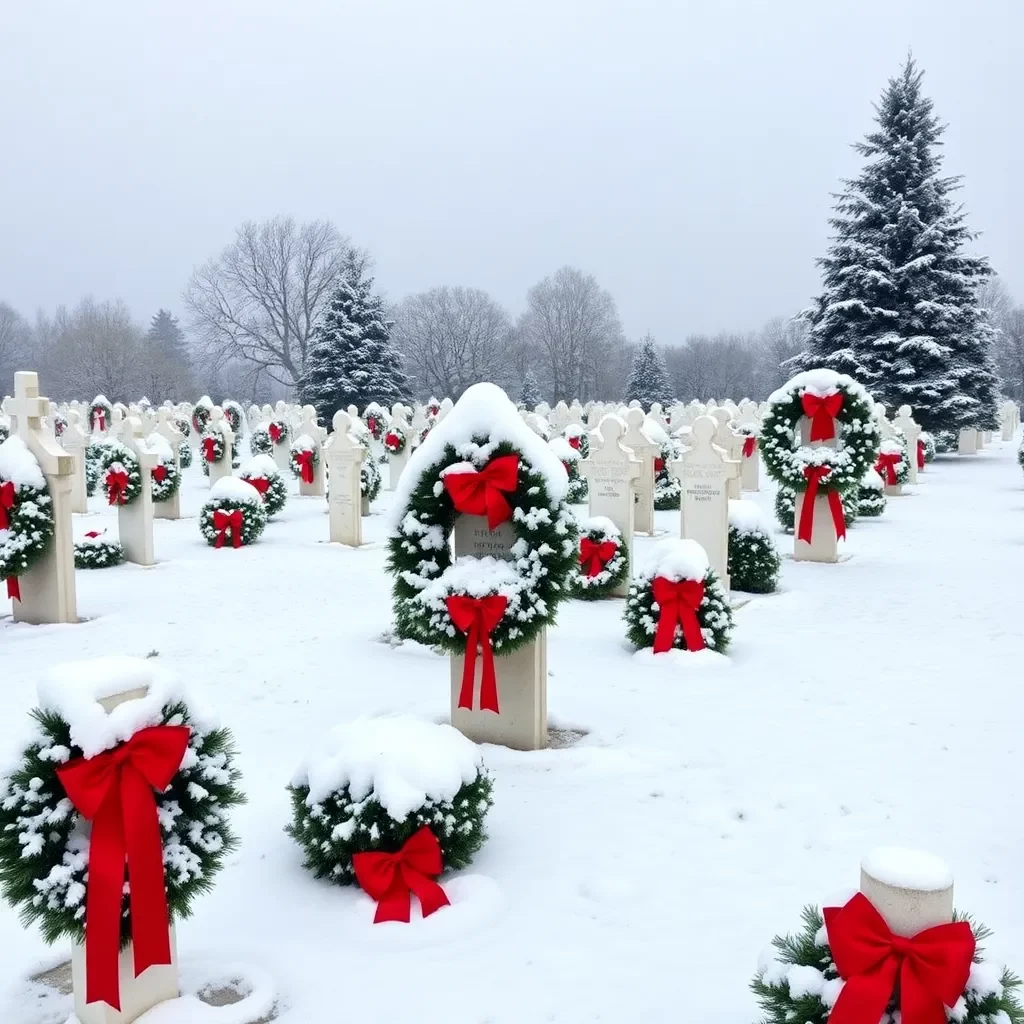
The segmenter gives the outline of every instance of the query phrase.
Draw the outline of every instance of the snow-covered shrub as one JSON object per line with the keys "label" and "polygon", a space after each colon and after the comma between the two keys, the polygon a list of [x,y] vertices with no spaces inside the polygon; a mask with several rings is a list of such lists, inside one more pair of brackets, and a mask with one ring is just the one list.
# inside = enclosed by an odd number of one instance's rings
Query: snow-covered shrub
{"label": "snow-covered shrub", "polygon": [[444,870],[467,867],[486,839],[484,819],[492,803],[492,787],[479,747],[452,727],[404,717],[360,719],[332,730],[322,749],[303,762],[290,783],[293,819],[286,831],[305,852],[305,865],[315,876],[343,885],[355,884],[352,855],[372,851],[397,852],[418,829],[427,826],[440,844]]}
{"label": "snow-covered shrub", "polygon": [[884,481],[873,468],[867,472],[861,482],[858,492],[858,512],[861,517],[874,517],[880,515],[884,512],[887,500],[884,491]]}
{"label": "snow-covered shrub", "polygon": [[97,569],[119,565],[124,559],[124,552],[119,542],[108,538],[105,531],[88,531],[82,539],[74,542],[74,563],[76,569]]}
{"label": "snow-covered shrub", "polygon": [[360,483],[361,495],[370,503],[374,502],[379,495],[382,484],[382,478],[378,463],[368,450],[363,459],[360,469]]}
{"label": "snow-covered shrub", "polygon": [[777,587],[781,564],[781,560],[773,538],[771,526],[755,502],[747,500],[729,500],[728,571],[733,589],[751,593],[773,593]]}
{"label": "snow-covered shrub", "polygon": [[936,445],[932,434],[923,430],[919,436],[918,443],[920,447],[923,443],[924,464],[932,462],[936,455]]}
{"label": "snow-covered shrub", "polygon": [[600,516],[585,518],[579,524],[580,547],[575,585],[575,596],[590,600],[605,597],[626,582],[629,572],[628,548],[623,544],[621,532],[610,519]]}
{"label": "snow-covered shrub", "polygon": [[775,515],[781,527],[788,533],[793,533],[795,526],[795,511],[796,497],[795,492],[787,488],[780,486],[775,494],[774,505]]}
{"label": "snow-covered shrub", "polygon": [[943,454],[954,453],[958,451],[959,443],[959,436],[957,431],[949,430],[940,430],[931,435],[936,453]]}
{"label": "snow-covered shrub", "polygon": [[262,496],[252,484],[236,477],[224,477],[210,489],[210,496],[200,510],[199,522],[201,533],[212,547],[239,547],[253,543],[263,531],[267,521],[267,515]]}

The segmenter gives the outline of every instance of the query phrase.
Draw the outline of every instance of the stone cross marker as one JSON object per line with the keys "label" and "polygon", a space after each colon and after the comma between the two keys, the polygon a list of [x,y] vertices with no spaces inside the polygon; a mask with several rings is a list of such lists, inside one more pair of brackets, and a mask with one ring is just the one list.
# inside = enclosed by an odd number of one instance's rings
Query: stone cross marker
{"label": "stone cross marker", "polygon": [[129,417],[122,426],[120,440],[131,451],[138,461],[142,483],[140,495],[131,503],[117,506],[119,540],[123,548],[126,561],[145,566],[155,564],[153,537],[154,504],[152,498],[152,471],[158,461],[156,454],[151,451],[143,438],[141,421],[135,417]]}
{"label": "stone cross marker", "polygon": [[406,445],[403,451],[395,456],[388,452],[388,464],[389,470],[388,489],[394,491],[407,464],[411,452],[414,437],[412,429],[406,416],[405,407],[400,403],[396,403],[392,410],[391,428],[398,427],[406,436]]}
{"label": "stone cross marker", "polygon": [[366,447],[355,442],[350,435],[353,419],[346,413],[338,409],[333,418],[333,432],[322,447],[329,479],[328,502],[330,527],[330,542],[358,546],[362,543],[361,530],[361,465],[367,451]]}
{"label": "stone cross marker", "polygon": [[[183,433],[178,430],[170,411],[161,407],[157,412],[157,426],[155,432],[169,444],[172,452],[175,466],[180,475],[181,471],[179,445],[184,438]],[[169,500],[154,503],[154,516],[161,519],[176,520],[180,518],[180,498],[181,484],[179,488]]]}
{"label": "stone cross marker", "polygon": [[909,474],[908,483],[915,484],[918,480],[918,465],[917,454],[918,442],[921,432],[921,427],[913,420],[911,406],[904,405],[899,408],[897,417],[894,422],[894,426],[903,433],[907,443],[907,456],[909,463]]}
{"label": "stone cross marker", "polygon": [[634,530],[651,535],[655,533],[654,520],[654,499],[655,461],[660,455],[660,446],[651,441],[643,432],[642,428],[646,418],[642,409],[632,408],[627,413],[627,430],[622,439],[622,443],[632,451],[635,457],[641,461],[642,469],[635,485],[636,498],[634,514]]}
{"label": "stone cross marker", "polygon": [[[210,417],[207,429],[215,433],[220,432],[224,441],[224,452],[222,457],[214,463],[208,463],[209,473],[209,484],[211,488],[218,480],[232,475],[232,451],[234,439],[234,435],[226,419],[220,406],[214,406],[210,413]],[[205,453],[200,448],[200,457],[205,458]]]}
{"label": "stone cross marker", "polygon": [[85,453],[89,443],[89,436],[81,427],[82,418],[79,412],[69,408],[67,415],[67,425],[59,443],[74,458],[74,471],[71,490],[71,511],[75,513],[86,513],[88,509],[87,498],[88,494],[87,485]]}
{"label": "stone cross marker", "polygon": [[[305,405],[302,410],[302,418],[296,430],[295,439],[305,436],[312,440],[317,451],[322,453],[323,444],[327,436],[327,431],[318,425],[316,411],[312,405]],[[316,496],[321,497],[325,494],[324,477],[324,466],[322,459],[313,465],[313,481],[308,483],[300,477],[299,482],[299,493],[303,496]]]}
{"label": "stone cross marker", "polygon": [[[725,452],[728,458],[740,463],[742,472],[743,450],[744,437],[732,429],[732,418],[727,408],[723,407],[715,410],[712,416],[718,424],[713,442]],[[739,474],[729,480],[728,492],[730,499],[739,499],[741,495],[741,476]]]}
{"label": "stone cross marker", "polygon": [[[590,456],[578,462],[580,471],[588,480],[589,515],[608,517],[619,530],[633,565],[634,495],[635,485],[644,469],[643,463],[620,441],[625,431],[622,421],[614,415],[605,415],[596,431],[591,434]],[[624,596],[628,589],[628,582],[613,592],[619,596]]]}
{"label": "stone cross marker", "polygon": [[78,621],[75,586],[71,499],[74,459],[57,442],[50,431],[43,429],[42,420],[49,413],[49,401],[39,396],[38,375],[30,370],[15,373],[15,396],[3,401],[3,412],[12,418],[12,433],[19,436],[36,459],[47,482],[55,525],[54,536],[47,551],[31,570],[18,579],[22,599],[13,601],[14,620],[33,624],[56,623],[74,623]]}
{"label": "stone cross marker", "polygon": [[728,568],[728,506],[730,481],[739,478],[740,463],[728,458],[726,452],[713,443],[719,425],[711,416],[698,416],[694,421],[688,441],[689,445],[677,460],[670,462],[669,472],[681,483],[681,538],[697,541],[705,550],[711,567],[718,576],[728,594],[730,587]]}

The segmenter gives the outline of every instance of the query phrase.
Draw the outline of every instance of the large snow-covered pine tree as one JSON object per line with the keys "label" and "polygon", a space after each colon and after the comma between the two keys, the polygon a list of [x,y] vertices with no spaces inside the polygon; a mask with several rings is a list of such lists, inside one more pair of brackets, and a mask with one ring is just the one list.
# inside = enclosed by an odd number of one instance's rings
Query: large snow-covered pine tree
{"label": "large snow-covered pine tree", "polygon": [[372,401],[389,408],[394,402],[410,400],[409,380],[402,367],[400,355],[390,343],[391,322],[385,317],[382,298],[372,293],[372,281],[347,275],[337,287],[313,333],[299,387],[301,402],[313,405],[322,421],[329,424],[335,411],[354,403],[361,411]]}
{"label": "large snow-covered pine tree", "polygon": [[535,375],[532,370],[527,370],[521,386],[519,404],[524,408],[531,411],[535,409],[543,399],[539,384]]}
{"label": "large snow-covered pine tree", "polygon": [[811,324],[810,347],[799,360],[804,367],[826,366],[853,376],[893,413],[901,404],[911,404],[915,419],[930,432],[988,425],[996,413],[997,379],[991,352],[992,330],[978,304],[977,290],[991,273],[987,260],[964,251],[976,235],[967,227],[962,207],[952,201],[961,179],[942,175],[941,138],[945,130],[921,89],[923,75],[910,57],[899,76],[890,80],[876,109],[877,129],[854,147],[867,160],[859,176],[845,182],[830,223],[835,232],[826,255],[818,261],[823,273],[823,292],[805,315]]}
{"label": "large snow-covered pine tree", "polygon": [[634,355],[624,397],[627,403],[637,399],[647,410],[655,401],[666,407],[674,401],[674,389],[662,354],[656,346],[654,338],[648,333],[639,343]]}

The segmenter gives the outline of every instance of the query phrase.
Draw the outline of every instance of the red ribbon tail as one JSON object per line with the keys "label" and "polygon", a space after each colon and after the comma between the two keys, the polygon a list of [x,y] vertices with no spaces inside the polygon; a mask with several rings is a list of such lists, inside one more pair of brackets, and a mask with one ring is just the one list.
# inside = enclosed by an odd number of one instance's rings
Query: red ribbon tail
{"label": "red ribbon tail", "polygon": [[124,881],[125,859],[125,843],[119,806],[119,794],[116,788],[110,791],[94,820],[89,849],[89,882],[87,893],[85,940],[86,978],[86,1002],[106,1002],[115,1010],[120,1010],[119,987],[119,964],[121,897]]}
{"label": "red ribbon tail", "polygon": [[803,499],[797,534],[798,539],[808,544],[812,543],[813,529],[814,507],[818,489],[818,479],[812,478],[809,482]]}
{"label": "red ribbon tail", "polygon": [[394,921],[406,923],[410,921],[411,910],[410,887],[405,881],[402,873],[396,870],[394,879],[390,887],[378,901],[373,923],[380,923]]}
{"label": "red ribbon tail", "polygon": [[499,706],[494,653],[490,637],[485,634],[482,638],[483,657],[480,700],[480,709],[499,713]]}
{"label": "red ribbon tail", "polygon": [[833,490],[828,492],[828,501],[835,529],[837,539],[844,539],[846,534],[846,525],[841,498],[838,492]]}
{"label": "red ribbon tail", "polygon": [[705,643],[696,612],[688,608],[681,608],[680,620],[686,645],[687,651],[697,651],[705,649]]}
{"label": "red ribbon tail", "polygon": [[653,649],[654,653],[663,653],[672,649],[675,636],[675,628],[677,621],[675,610],[662,606],[660,611],[655,633]]}
{"label": "red ribbon tail", "polygon": [[17,577],[13,576],[6,579],[7,591],[8,598],[15,600],[21,601],[20,583]]}
{"label": "red ribbon tail", "polygon": [[458,705],[461,708],[472,710],[473,706],[475,672],[478,643],[479,643],[477,627],[475,623],[468,631],[463,662],[463,676]]}
{"label": "red ribbon tail", "polygon": [[445,906],[451,905],[449,900],[440,884],[414,869],[403,866],[402,873],[409,888],[420,900],[422,916],[425,918]]}
{"label": "red ribbon tail", "polygon": [[215,549],[222,547],[224,542],[226,530],[221,530],[218,534],[215,541],[214,545]]}

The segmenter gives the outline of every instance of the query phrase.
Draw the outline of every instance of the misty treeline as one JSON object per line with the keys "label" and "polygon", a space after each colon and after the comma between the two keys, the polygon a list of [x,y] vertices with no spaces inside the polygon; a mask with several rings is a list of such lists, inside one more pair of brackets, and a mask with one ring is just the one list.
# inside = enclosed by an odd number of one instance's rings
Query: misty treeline
{"label": "misty treeline", "polygon": [[[317,320],[342,277],[371,278],[373,259],[326,220],[303,223],[281,217],[240,226],[231,245],[194,271],[181,298],[181,322],[167,310],[155,310],[148,325],[137,321],[122,301],[87,298],[51,314],[39,312],[32,321],[0,300],[0,392],[8,389],[15,369],[37,368],[46,393],[56,400],[87,399],[100,392],[113,401],[129,401],[145,395],[152,401],[194,399],[202,394],[257,403],[294,396]],[[518,316],[481,289],[449,285],[408,296],[389,306],[392,340],[420,397],[459,397],[474,381],[493,380],[517,398],[528,375],[536,380],[544,399],[616,399],[623,395],[636,343],[625,335],[613,295],[590,274],[565,266],[530,287]],[[685,334],[658,339],[677,399],[763,399],[787,378],[783,363],[804,349],[805,327],[800,320],[779,316],[749,333]],[[1024,312],[998,280],[988,283],[982,299],[998,329],[996,354],[1006,394],[1024,399]]]}

